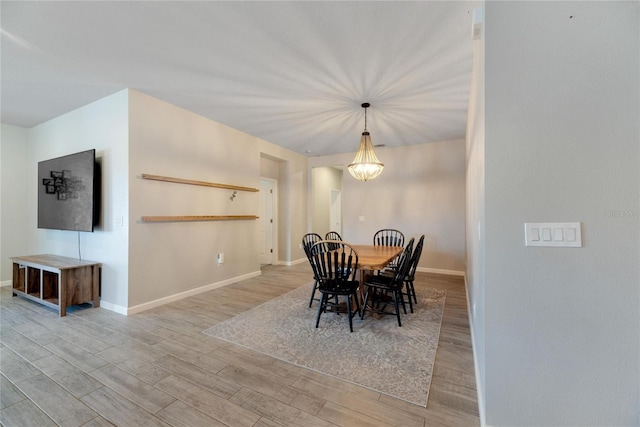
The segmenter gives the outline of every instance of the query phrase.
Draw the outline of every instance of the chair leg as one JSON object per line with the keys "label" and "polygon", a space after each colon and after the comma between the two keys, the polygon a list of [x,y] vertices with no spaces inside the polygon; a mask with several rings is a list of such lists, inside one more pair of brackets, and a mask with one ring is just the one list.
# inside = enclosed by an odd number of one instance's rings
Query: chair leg
{"label": "chair leg", "polygon": [[309,307],[311,307],[313,302],[314,298],[318,283],[317,280],[314,279],[313,287],[312,290],[309,305]]}
{"label": "chair leg", "polygon": [[411,281],[409,282],[410,286],[410,290],[413,297],[414,303],[417,304],[417,297],[413,281]]}
{"label": "chair leg", "polygon": [[351,310],[351,299],[349,295],[348,294],[346,299],[347,311],[347,315],[349,323],[350,332],[352,333],[353,331],[352,319]]}
{"label": "chair leg", "polygon": [[395,312],[397,317],[398,325],[399,327],[403,326],[401,324],[401,321],[399,309],[399,305],[397,295],[397,291],[393,291],[393,296],[395,308]]}
{"label": "chair leg", "polygon": [[318,328],[320,317],[323,310],[326,306],[327,300],[327,294],[323,293],[322,294],[319,305],[318,310],[315,328]]}
{"label": "chair leg", "polygon": [[[399,290],[400,304],[401,304],[405,315],[407,314],[406,307],[404,299],[404,294],[402,290],[402,289]],[[394,292],[394,298],[396,295],[396,291],[392,291]]]}
{"label": "chair leg", "polygon": [[406,289],[406,293],[403,292],[404,295],[407,295],[408,302],[410,307],[410,312],[413,313],[414,313],[413,304],[412,294],[410,286],[410,282],[406,281],[404,285]]}

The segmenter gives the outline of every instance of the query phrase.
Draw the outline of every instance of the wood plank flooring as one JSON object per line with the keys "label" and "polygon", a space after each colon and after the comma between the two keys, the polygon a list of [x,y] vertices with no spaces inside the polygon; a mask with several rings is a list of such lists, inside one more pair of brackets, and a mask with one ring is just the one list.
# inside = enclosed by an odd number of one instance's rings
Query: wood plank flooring
{"label": "wood plank flooring", "polygon": [[[479,422],[471,343],[464,285],[461,277],[418,273],[415,286],[445,289],[447,293],[439,344],[427,409],[336,379],[332,378],[202,334],[209,327],[311,281],[311,271],[307,263],[294,266],[265,266],[260,276],[131,316],[122,316],[101,308],[72,307],[62,319],[55,311],[19,297],[12,297],[10,287],[0,287],[0,423],[4,426],[244,426],[248,427],[309,426],[478,426]],[[402,320],[411,322],[410,314]]]}

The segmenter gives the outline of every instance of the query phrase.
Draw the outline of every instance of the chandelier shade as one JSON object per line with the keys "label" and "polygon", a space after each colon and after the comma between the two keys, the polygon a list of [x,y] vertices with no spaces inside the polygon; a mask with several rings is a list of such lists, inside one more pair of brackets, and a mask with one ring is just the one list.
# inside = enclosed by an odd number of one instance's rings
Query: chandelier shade
{"label": "chandelier shade", "polygon": [[361,139],[358,151],[352,163],[348,165],[348,172],[356,179],[362,181],[366,181],[374,179],[380,175],[383,170],[384,166],[378,159],[374,152],[370,134],[367,130],[366,123],[366,109],[371,105],[368,103],[363,103],[362,106],[365,110],[365,127],[361,137]]}
{"label": "chandelier shade", "polygon": [[371,180],[379,176],[382,171],[384,166],[378,159],[374,152],[371,138],[369,132],[363,132],[361,138],[360,145],[353,162],[347,166],[351,175],[356,179],[362,181],[366,181]]}

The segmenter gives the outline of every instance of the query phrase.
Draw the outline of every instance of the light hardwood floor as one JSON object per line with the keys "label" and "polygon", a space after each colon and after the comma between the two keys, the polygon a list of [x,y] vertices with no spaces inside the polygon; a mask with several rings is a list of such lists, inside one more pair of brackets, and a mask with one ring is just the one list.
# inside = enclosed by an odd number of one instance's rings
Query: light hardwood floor
{"label": "light hardwood floor", "polygon": [[423,426],[478,426],[479,422],[471,344],[464,285],[461,277],[417,273],[416,287],[446,288],[447,296],[433,377],[427,409],[227,343],[201,333],[207,328],[310,281],[311,271],[307,263],[294,266],[266,266],[260,276],[131,316],[122,316],[101,308],[73,308],[61,319],[54,311],[18,297],[12,298],[10,286],[0,289],[0,423],[5,426],[130,426],[157,425],[188,426]]}

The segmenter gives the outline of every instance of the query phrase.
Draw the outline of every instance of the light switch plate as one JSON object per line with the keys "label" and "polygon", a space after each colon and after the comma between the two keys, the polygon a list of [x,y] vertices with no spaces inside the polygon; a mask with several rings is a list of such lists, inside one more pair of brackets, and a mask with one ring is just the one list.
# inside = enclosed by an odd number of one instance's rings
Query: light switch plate
{"label": "light switch plate", "polygon": [[582,247],[581,226],[581,222],[575,222],[571,223],[525,223],[525,245],[528,246],[567,247]]}

